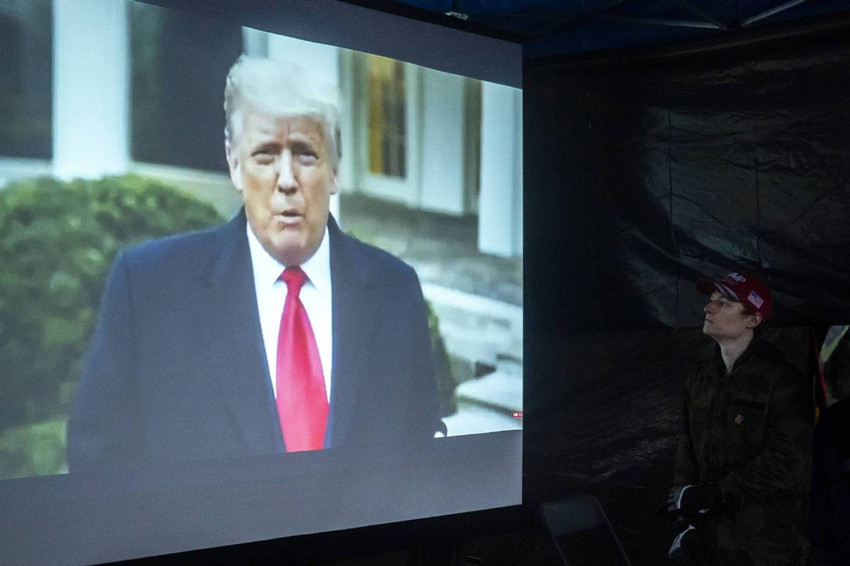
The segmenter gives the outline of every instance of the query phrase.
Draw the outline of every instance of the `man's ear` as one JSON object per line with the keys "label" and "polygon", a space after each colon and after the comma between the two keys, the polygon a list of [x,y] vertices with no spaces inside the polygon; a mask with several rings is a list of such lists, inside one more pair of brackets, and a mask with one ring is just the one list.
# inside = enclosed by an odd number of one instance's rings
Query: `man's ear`
{"label": "man's ear", "polygon": [[747,326],[749,328],[754,328],[759,326],[763,320],[763,315],[757,312],[749,315],[749,320]]}
{"label": "man's ear", "polygon": [[337,174],[335,172],[333,175],[332,181],[332,185],[329,191],[329,195],[334,195],[339,193],[338,178]]}
{"label": "man's ear", "polygon": [[232,145],[230,140],[225,140],[225,151],[231,180],[237,191],[242,191],[241,164],[239,160],[237,148]]}

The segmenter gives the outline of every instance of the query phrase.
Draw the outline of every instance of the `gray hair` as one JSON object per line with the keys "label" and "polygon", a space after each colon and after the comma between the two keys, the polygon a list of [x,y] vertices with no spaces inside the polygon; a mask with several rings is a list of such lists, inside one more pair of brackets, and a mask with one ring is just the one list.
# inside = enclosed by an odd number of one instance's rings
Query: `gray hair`
{"label": "gray hair", "polygon": [[325,140],[332,160],[333,168],[337,169],[341,153],[337,89],[297,64],[291,62],[257,58],[242,55],[231,68],[227,77],[224,95],[224,108],[226,117],[225,140],[233,144],[239,135],[241,127],[241,113],[246,106],[280,116],[308,116],[317,120],[323,127]]}

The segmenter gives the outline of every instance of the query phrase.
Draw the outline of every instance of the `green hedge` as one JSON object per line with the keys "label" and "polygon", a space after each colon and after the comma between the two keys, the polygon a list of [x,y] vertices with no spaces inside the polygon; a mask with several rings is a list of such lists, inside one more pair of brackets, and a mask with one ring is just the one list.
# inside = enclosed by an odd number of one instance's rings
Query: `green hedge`
{"label": "green hedge", "polygon": [[49,178],[14,183],[0,190],[0,434],[31,424],[65,417],[93,330],[100,299],[111,262],[120,249],[151,238],[199,229],[221,223],[222,219],[212,207],[159,182],[136,176],[123,176],[91,181],[62,182]]}

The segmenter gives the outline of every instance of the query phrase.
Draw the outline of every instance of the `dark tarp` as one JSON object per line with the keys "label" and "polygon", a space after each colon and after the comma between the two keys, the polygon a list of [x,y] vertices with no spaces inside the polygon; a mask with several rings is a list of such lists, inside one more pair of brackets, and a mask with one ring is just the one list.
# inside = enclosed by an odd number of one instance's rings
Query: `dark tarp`
{"label": "dark tarp", "polygon": [[538,329],[570,332],[699,326],[702,300],[693,287],[698,275],[720,276],[735,268],[762,271],[776,295],[775,324],[787,325],[850,321],[850,64],[850,18],[797,35],[683,49],[526,65],[524,84],[527,287],[533,301],[545,296],[547,307],[544,313],[530,312]]}

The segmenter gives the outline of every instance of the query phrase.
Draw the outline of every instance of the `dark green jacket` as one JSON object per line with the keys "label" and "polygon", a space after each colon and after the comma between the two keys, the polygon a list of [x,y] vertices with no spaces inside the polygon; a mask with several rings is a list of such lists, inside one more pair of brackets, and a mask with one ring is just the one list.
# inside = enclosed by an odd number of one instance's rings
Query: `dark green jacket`
{"label": "dark green jacket", "polygon": [[707,515],[699,518],[695,525],[701,556],[705,564],[795,565],[803,562],[807,521],[813,418],[813,387],[784,357],[778,349],[756,337],[727,376],[718,346],[713,358],[699,364],[687,379],[682,430],[679,438],[674,485],[717,483],[722,499]]}

